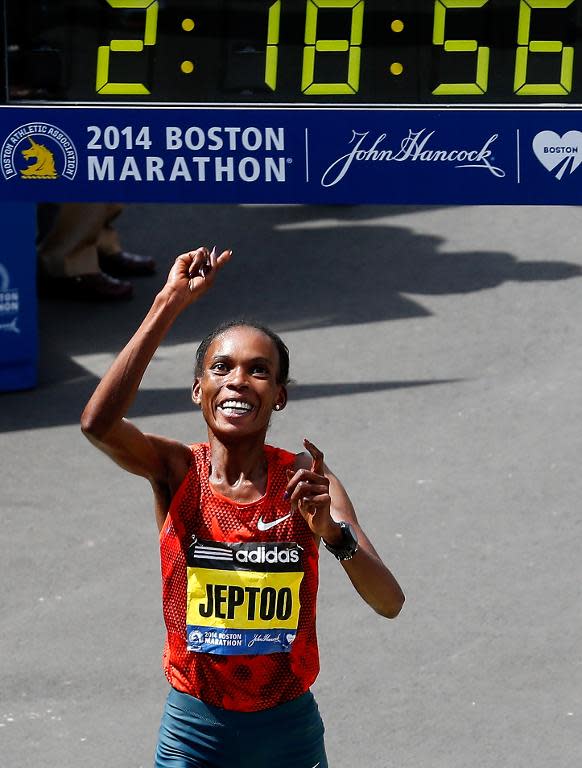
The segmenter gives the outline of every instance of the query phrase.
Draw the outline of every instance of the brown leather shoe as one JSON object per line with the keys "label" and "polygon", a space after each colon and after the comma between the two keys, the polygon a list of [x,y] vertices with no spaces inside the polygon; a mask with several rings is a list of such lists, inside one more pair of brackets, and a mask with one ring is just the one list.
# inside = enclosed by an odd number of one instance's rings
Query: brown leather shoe
{"label": "brown leather shoe", "polygon": [[148,276],[153,275],[156,271],[156,261],[151,257],[145,256],[124,251],[112,254],[109,254],[99,251],[99,265],[104,272],[115,277],[129,277]]}
{"label": "brown leather shoe", "polygon": [[118,280],[104,273],[92,273],[69,277],[56,277],[42,276],[38,283],[38,292],[40,297],[55,298],[78,301],[98,302],[128,300],[133,296],[133,287],[130,282]]}

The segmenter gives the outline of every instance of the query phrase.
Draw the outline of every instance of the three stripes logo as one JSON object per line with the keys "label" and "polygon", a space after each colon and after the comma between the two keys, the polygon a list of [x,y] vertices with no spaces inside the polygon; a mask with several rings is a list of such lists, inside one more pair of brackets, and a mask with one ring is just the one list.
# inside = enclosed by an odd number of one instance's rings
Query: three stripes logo
{"label": "three stripes logo", "polygon": [[198,565],[202,565],[203,561],[210,561],[213,567],[217,567],[217,563],[232,563],[234,558],[234,553],[232,549],[226,545],[218,544],[214,542],[206,542],[195,539],[190,549],[191,559],[196,560]]}

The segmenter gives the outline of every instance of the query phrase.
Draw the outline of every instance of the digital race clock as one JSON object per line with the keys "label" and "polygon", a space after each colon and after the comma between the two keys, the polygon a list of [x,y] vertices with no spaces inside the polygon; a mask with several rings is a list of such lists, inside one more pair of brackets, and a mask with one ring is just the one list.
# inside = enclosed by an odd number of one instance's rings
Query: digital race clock
{"label": "digital race clock", "polygon": [[376,105],[509,104],[523,106],[543,103],[570,104],[582,101],[581,0],[77,0],[73,2],[41,0],[7,0],[5,8],[7,103],[76,102],[101,104],[119,101],[193,104]]}

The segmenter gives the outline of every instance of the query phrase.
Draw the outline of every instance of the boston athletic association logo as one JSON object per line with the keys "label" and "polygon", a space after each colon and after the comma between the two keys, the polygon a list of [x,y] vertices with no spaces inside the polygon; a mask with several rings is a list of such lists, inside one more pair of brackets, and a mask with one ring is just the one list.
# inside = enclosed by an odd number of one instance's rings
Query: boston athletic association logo
{"label": "boston athletic association logo", "polygon": [[76,175],[78,163],[77,151],[69,136],[56,126],[46,123],[38,122],[23,125],[15,129],[5,140],[0,153],[2,174],[7,181],[16,178],[24,180],[53,180],[61,178],[72,180]]}

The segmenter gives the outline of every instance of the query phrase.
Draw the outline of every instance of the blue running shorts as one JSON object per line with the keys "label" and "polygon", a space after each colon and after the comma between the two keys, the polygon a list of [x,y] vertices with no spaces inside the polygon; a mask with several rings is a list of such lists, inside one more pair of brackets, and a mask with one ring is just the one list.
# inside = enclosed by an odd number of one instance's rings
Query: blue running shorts
{"label": "blue running shorts", "polygon": [[161,723],[154,768],[328,768],[324,745],[324,728],[315,699],[310,691],[293,700],[273,708],[256,712],[238,712],[211,706],[190,695],[171,689],[167,699]]}

